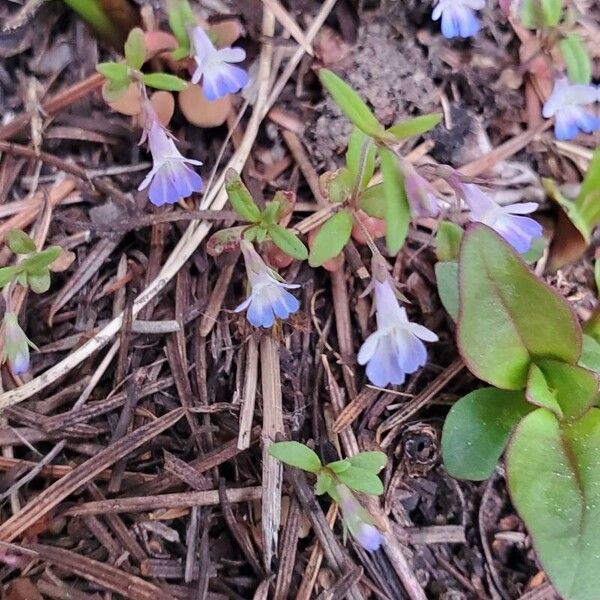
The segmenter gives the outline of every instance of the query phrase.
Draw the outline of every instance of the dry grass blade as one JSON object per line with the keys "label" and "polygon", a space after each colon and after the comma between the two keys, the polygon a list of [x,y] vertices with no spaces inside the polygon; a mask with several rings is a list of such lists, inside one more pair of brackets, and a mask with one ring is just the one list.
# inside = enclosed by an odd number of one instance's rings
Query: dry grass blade
{"label": "dry grass blade", "polygon": [[277,343],[269,336],[263,336],[260,342],[261,376],[263,403],[263,452],[262,483],[263,487],[262,504],[262,529],[264,549],[264,561],[267,571],[270,571],[271,560],[277,549],[278,533],[281,518],[282,464],[268,453],[269,446],[284,431],[283,424],[280,370],[278,347]]}
{"label": "dry grass blade", "polygon": [[303,49],[306,53],[312,56],[313,52],[311,45],[301,28],[297,24],[296,22],[281,4],[278,0],[262,0],[263,2],[270,10],[283,27],[287,30]]}
{"label": "dry grass blade", "polygon": [[[64,514],[68,516],[76,516],[102,514],[113,514],[127,512],[141,512],[169,508],[187,508],[195,506],[210,506],[219,504],[219,490],[208,490],[206,491],[173,493],[154,496],[145,496],[121,498],[89,502],[69,509]],[[254,501],[261,498],[262,488],[258,486],[241,488],[229,488],[226,492],[227,501],[231,503]]]}
{"label": "dry grass blade", "polygon": [[91,480],[105,469],[175,424],[184,414],[183,409],[176,409],[150,423],[146,424],[89,459],[49,487],[41,494],[30,501],[18,512],[0,526],[0,541],[12,541],[19,535],[51,510],[83,484]]}
{"label": "dry grass blade", "polygon": [[23,546],[26,551],[35,551],[39,559],[82,577],[108,591],[112,591],[130,600],[176,600],[173,596],[165,590],[141,578],[114,567],[64,549],[40,544],[31,543]]}

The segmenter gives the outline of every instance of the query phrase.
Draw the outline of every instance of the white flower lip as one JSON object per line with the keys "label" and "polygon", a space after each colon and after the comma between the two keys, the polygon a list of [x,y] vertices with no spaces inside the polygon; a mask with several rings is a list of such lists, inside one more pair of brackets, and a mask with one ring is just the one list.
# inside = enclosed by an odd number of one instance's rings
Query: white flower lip
{"label": "white flower lip", "polygon": [[437,335],[422,325],[409,322],[405,309],[401,307],[389,280],[381,281],[374,280],[376,310],[377,330],[367,338],[360,348],[357,359],[359,364],[366,365],[366,373],[370,381],[378,387],[384,387],[390,384],[404,384],[406,375],[414,372],[426,363],[427,352],[422,340],[432,342],[438,341]]}
{"label": "white flower lip", "polygon": [[242,240],[240,245],[244,258],[250,286],[250,293],[246,300],[236,307],[233,311],[240,312],[247,309],[247,319],[253,326],[268,328],[272,326],[277,318],[284,320],[300,309],[300,301],[286,290],[299,288],[299,284],[288,284],[276,278],[273,271],[267,266],[249,242]]}

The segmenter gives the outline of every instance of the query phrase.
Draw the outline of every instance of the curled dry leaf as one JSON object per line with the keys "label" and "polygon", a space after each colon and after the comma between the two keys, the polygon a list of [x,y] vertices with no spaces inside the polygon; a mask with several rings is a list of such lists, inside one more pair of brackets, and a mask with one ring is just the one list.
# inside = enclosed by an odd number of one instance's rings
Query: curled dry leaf
{"label": "curled dry leaf", "polygon": [[[140,111],[140,103],[141,97],[139,88],[136,84],[131,83],[125,92],[116,99],[116,100],[108,102],[109,105],[112,110],[128,116],[136,116]],[[106,96],[104,100],[108,100]]]}
{"label": "curled dry leaf", "polygon": [[[355,214],[362,224],[373,240],[383,237],[386,231],[385,222],[381,219],[374,218],[369,216],[361,210],[358,210]],[[358,243],[362,245],[367,245],[368,241],[362,228],[358,223],[355,223],[352,228],[352,238]]]}
{"label": "curled dry leaf", "polygon": [[61,252],[57,259],[49,265],[50,271],[55,272],[63,272],[67,270],[75,260],[75,254],[68,250],[61,249]]}
{"label": "curled dry leaf", "polygon": [[238,39],[243,35],[244,31],[240,21],[237,19],[227,19],[211,25],[210,24],[209,29],[211,36],[214,36],[214,42],[216,47],[219,48],[231,46]]}
{"label": "curled dry leaf", "polygon": [[215,101],[208,101],[199,85],[190,84],[186,89],[179,93],[178,98],[179,107],[186,118],[191,124],[201,127],[216,127],[222,125],[226,120],[232,106],[231,97],[228,95]]}

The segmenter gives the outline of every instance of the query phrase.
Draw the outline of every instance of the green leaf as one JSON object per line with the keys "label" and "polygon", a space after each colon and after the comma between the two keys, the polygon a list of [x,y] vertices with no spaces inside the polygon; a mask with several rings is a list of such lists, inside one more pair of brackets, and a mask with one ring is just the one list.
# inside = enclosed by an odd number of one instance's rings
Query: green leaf
{"label": "green leaf", "polygon": [[405,194],[403,177],[394,154],[386,148],[380,148],[381,170],[383,178],[383,187],[386,200],[385,220],[386,224],[386,244],[388,252],[392,255],[397,254],[402,247],[406,238],[410,221],[410,208]]}
{"label": "green leaf", "polygon": [[144,84],[150,87],[157,89],[169,91],[184,91],[187,87],[187,82],[180,78],[174,75],[163,73],[151,73],[149,74],[144,74],[142,78]]}
{"label": "green leaf", "polygon": [[551,388],[542,371],[536,364],[531,364],[528,376],[526,391],[527,400],[532,404],[538,407],[545,408],[555,414],[559,419],[563,419],[563,413],[556,396],[556,391]]}
{"label": "green leaf", "polygon": [[531,264],[537,262],[543,255],[548,245],[546,238],[540,237],[532,240],[531,246],[529,250],[521,255],[521,257],[527,264]]}
{"label": "green leaf", "polygon": [[404,140],[404,139],[420,135],[434,128],[441,121],[442,113],[432,113],[430,114],[422,115],[398,122],[385,131],[398,140]]}
{"label": "green leaf", "polygon": [[573,420],[580,417],[594,404],[598,397],[598,379],[592,371],[576,365],[572,365],[559,361],[545,359],[537,363],[563,414],[565,419]]}
{"label": "green leaf", "polygon": [[365,451],[348,458],[349,462],[354,466],[358,467],[377,474],[384,468],[387,462],[387,456],[384,452],[378,451]]}
{"label": "green leaf", "polygon": [[575,34],[571,34],[561,40],[558,45],[562,56],[566,65],[568,77],[572,83],[583,84],[589,84],[591,80],[591,71],[592,69],[591,60],[579,36]]}
{"label": "green leaf", "polygon": [[574,203],[574,206],[585,229],[583,233],[587,242],[590,242],[592,230],[600,223],[600,146],[597,146],[594,152],[586,174],[583,181],[578,195]]}
{"label": "green leaf", "polygon": [[225,178],[225,187],[229,201],[236,212],[245,220],[251,223],[258,223],[261,219],[261,212],[238,173],[231,169],[227,171]]}
{"label": "green leaf", "polygon": [[579,365],[596,373],[600,373],[600,343],[592,337],[584,334],[583,337],[583,344],[582,353],[579,361]]}
{"label": "green leaf", "polygon": [[116,86],[120,87],[124,84],[129,82],[129,67],[124,63],[106,62],[104,63],[100,63],[96,65],[96,70],[112,83]]}
{"label": "green leaf", "polygon": [[371,495],[379,495],[384,492],[384,488],[382,482],[376,474],[368,470],[356,466],[352,466],[337,475],[339,480],[353,490],[359,492]]}
{"label": "green leaf", "polygon": [[541,7],[544,20],[544,24],[548,27],[556,27],[560,21],[563,5],[563,0],[541,0]]}
{"label": "green leaf", "polygon": [[176,52],[180,50],[185,52],[181,58],[189,54],[190,46],[189,36],[187,31],[188,27],[196,25],[196,21],[190,5],[187,0],[173,0],[168,3],[167,13],[169,25],[179,45],[179,47]]}
{"label": "green leaf", "polygon": [[30,289],[35,293],[39,294],[44,293],[50,288],[51,280],[49,271],[47,269],[39,273],[32,274],[28,274],[27,279],[27,284]]}
{"label": "green leaf", "polygon": [[321,495],[325,493],[329,493],[333,486],[333,478],[330,474],[325,471],[320,471],[317,476],[317,480],[315,486],[315,495]]}
{"label": "green leaf", "polygon": [[458,318],[459,310],[458,263],[450,261],[451,262],[439,262],[435,264],[435,271],[438,294],[445,309],[455,322]]}
{"label": "green leaf", "polygon": [[314,473],[318,473],[322,466],[320,459],[316,453],[305,445],[295,441],[287,441],[283,442],[277,442],[270,445],[268,451],[269,454],[284,463],[290,466]]}
{"label": "green leaf", "polygon": [[308,258],[308,251],[305,246],[296,234],[280,225],[275,223],[268,226],[268,233],[274,244],[289,256],[298,260],[304,260]]}
{"label": "green leaf", "polygon": [[334,473],[337,474],[341,473],[345,471],[351,467],[351,462],[347,459],[343,459],[327,463],[326,468],[330,470]]}
{"label": "green leaf", "polygon": [[367,135],[373,137],[377,137],[383,133],[383,127],[377,120],[369,108],[356,92],[346,83],[331,71],[326,69],[320,69],[319,74],[320,81],[331,95],[336,103],[352,123]]}
{"label": "green leaf", "polygon": [[346,155],[346,162],[348,170],[352,175],[352,184],[358,176],[364,146],[364,165],[363,174],[359,189],[364,190],[372,178],[374,173],[375,167],[376,148],[371,138],[364,134],[360,129],[354,128],[350,138]]}
{"label": "green leaf", "polygon": [[127,65],[132,69],[139,70],[143,65],[145,61],[145,42],[144,33],[141,28],[137,27],[130,31],[124,46],[124,52]]}
{"label": "green leaf", "polygon": [[440,262],[457,261],[458,259],[462,237],[464,232],[461,227],[449,221],[443,221],[439,223],[436,236],[436,253],[437,257]]}
{"label": "green leaf", "polygon": [[5,235],[5,241],[13,253],[18,254],[29,254],[36,251],[36,247],[35,243],[31,238],[31,237],[21,230],[17,229],[11,229]]}
{"label": "green leaf", "polygon": [[449,474],[459,479],[482,480],[487,479],[493,472],[506,446],[511,432],[521,419],[535,408],[526,402],[523,392],[501,390],[489,387],[476,390],[463,397],[454,404],[444,422],[441,447],[445,467]]}
{"label": "green leaf", "polygon": [[600,410],[593,408],[575,423],[561,425],[552,413],[544,409],[539,409],[525,417],[516,429],[507,452],[507,479],[512,500],[532,537],[534,546],[542,567],[561,596],[573,600],[597,600],[600,587],[600,570],[597,565],[600,552],[600,430]]}
{"label": "green leaf", "polygon": [[385,219],[386,209],[386,201],[383,183],[368,187],[359,194],[358,201],[358,207],[362,210],[369,216],[380,219]]}
{"label": "green leaf", "polygon": [[532,274],[517,253],[494,231],[482,224],[472,224],[465,233],[461,250],[459,269],[460,307],[457,338],[461,353],[469,369],[480,379],[503,389],[521,389],[525,387],[530,363],[545,358],[551,358],[575,364],[581,352],[581,331],[578,323],[565,300]]}
{"label": "green leaf", "polygon": [[0,289],[4,288],[7,285],[14,280],[19,272],[19,267],[13,266],[8,266],[6,267],[0,268]]}
{"label": "green leaf", "polygon": [[309,255],[309,265],[313,267],[319,266],[328,260],[340,254],[350,237],[353,224],[353,218],[350,212],[346,210],[340,210],[325,222],[313,240]]}
{"label": "green leaf", "polygon": [[319,186],[323,194],[330,202],[335,203],[344,202],[350,197],[354,183],[354,177],[350,171],[345,167],[336,171],[323,173],[319,178]]}
{"label": "green leaf", "polygon": [[38,275],[48,267],[61,255],[62,251],[61,247],[57,246],[51,246],[44,250],[36,253],[23,260],[19,267],[28,274]]}

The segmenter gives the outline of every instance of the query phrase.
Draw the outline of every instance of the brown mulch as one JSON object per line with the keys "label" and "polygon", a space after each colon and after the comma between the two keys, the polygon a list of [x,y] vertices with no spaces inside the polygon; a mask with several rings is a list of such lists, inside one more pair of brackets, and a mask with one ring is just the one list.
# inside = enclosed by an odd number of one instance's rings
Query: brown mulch
{"label": "brown mulch", "polygon": [[[271,331],[255,332],[233,308],[245,297],[245,272],[237,256],[209,257],[202,242],[171,282],[132,319],[134,301],[156,277],[193,219],[205,219],[217,228],[236,219],[229,208],[207,212],[196,197],[180,206],[155,209],[137,189],[148,161],[129,118],[111,112],[100,97],[95,63],[113,56],[60,2],[27,9],[5,2],[0,17],[10,27],[0,33],[0,234],[19,226],[47,244],[59,244],[76,255],[69,270],[54,275],[49,293],[22,295],[21,323],[40,351],[33,354],[31,380],[68,358],[122,312],[124,326],[99,350],[0,415],[0,584],[6,600],[49,598],[99,599],[402,598],[554,598],[536,562],[528,535],[508,499],[501,466],[490,481],[477,484],[452,480],[441,465],[439,444],[443,417],[454,400],[479,385],[458,359],[452,323],[436,295],[431,223],[419,223],[393,264],[393,274],[410,303],[408,314],[439,334],[441,341],[430,346],[429,363],[398,390],[374,390],[354,361],[359,346],[373,325],[364,269],[369,257],[364,248],[350,243],[342,270],[332,273],[294,262],[283,274],[300,285],[301,312]],[[314,42],[317,58],[304,57],[262,124],[243,172],[244,181],[261,204],[279,190],[292,190],[298,198],[297,222],[317,211],[317,175],[341,165],[350,126],[320,88],[313,68],[326,64],[348,79],[384,123],[442,108],[455,127],[451,134],[434,132],[401,148],[415,159],[467,167],[470,175],[492,179],[504,193],[519,184],[521,197],[544,199],[536,173],[572,183],[581,179],[581,165],[558,151],[549,132],[528,121],[514,32],[487,11],[484,31],[473,43],[444,41],[420,1],[338,1]],[[370,506],[379,522],[388,524],[385,548],[370,555],[344,536],[333,507],[310,493],[312,482],[286,469],[281,510],[275,516],[274,532],[265,522],[262,440],[279,434],[311,444],[328,460],[355,449],[383,448],[390,458],[383,474],[386,491],[380,506]],[[227,127],[199,130],[177,116],[172,126],[186,155],[203,161],[202,174],[206,181],[227,134]],[[589,256],[549,277],[584,319],[595,302]],[[261,47],[261,3],[232,0],[224,5],[242,20],[249,57],[254,60]],[[287,3],[304,31],[323,4],[314,0]],[[24,384],[3,367],[0,380],[4,392]],[[231,157],[249,121],[244,117],[221,164]],[[296,49],[278,25],[274,46]],[[271,410],[281,394],[283,429]],[[551,230],[555,215],[547,203],[543,212]],[[12,259],[3,246],[0,267]],[[243,104],[238,97],[229,125]]]}

